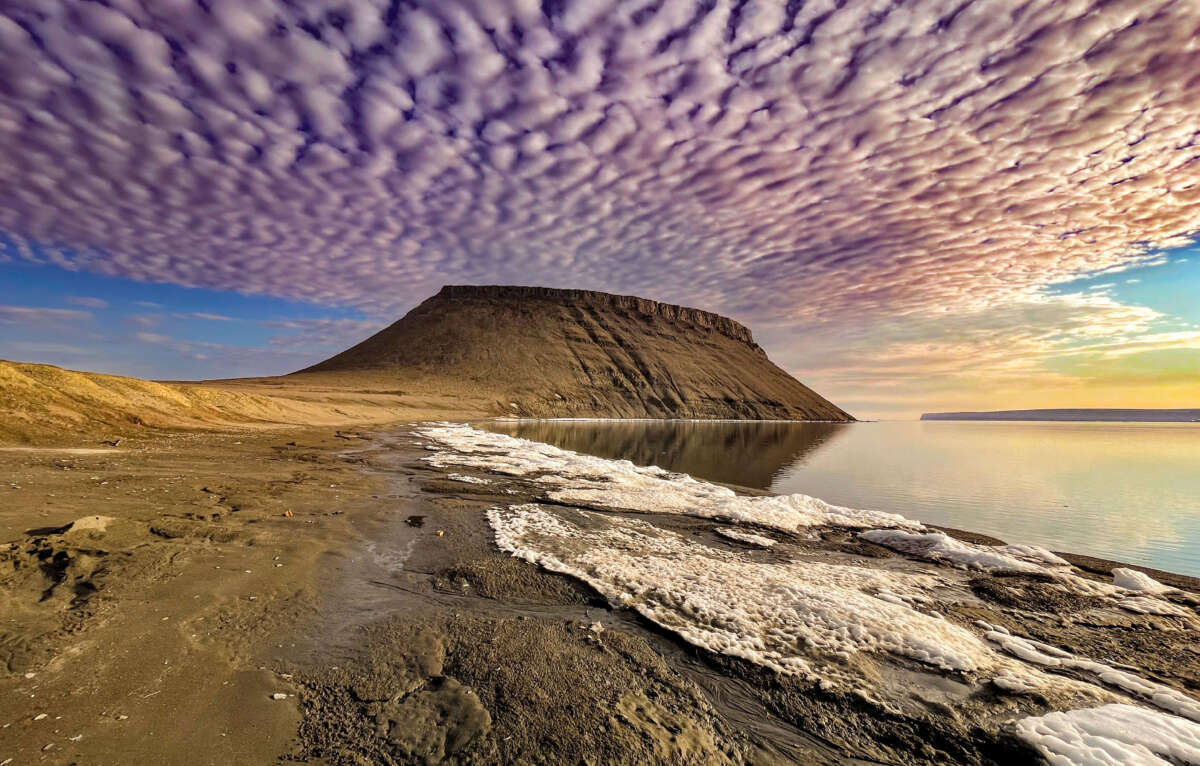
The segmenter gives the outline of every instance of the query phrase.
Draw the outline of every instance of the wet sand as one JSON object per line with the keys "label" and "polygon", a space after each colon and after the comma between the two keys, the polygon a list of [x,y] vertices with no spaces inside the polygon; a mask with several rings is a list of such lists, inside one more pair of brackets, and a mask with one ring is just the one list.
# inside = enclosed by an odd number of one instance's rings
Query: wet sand
{"label": "wet sand", "polygon": [[[536,497],[521,481],[464,484],[421,462],[426,444],[404,431],[361,435],[324,429],[142,434],[109,451],[7,450],[0,452],[0,541],[0,619],[0,763],[191,764],[332,763],[701,763],[1034,762],[1035,755],[1004,735],[997,714],[1019,715],[1037,703],[966,694],[960,683],[911,664],[890,669],[885,684],[921,688],[923,703],[892,714],[740,660],[696,649],[627,610],[611,608],[586,585],[510,557],[497,549],[484,510]],[[1109,615],[1102,621],[1065,625],[1062,615],[1088,611],[1094,604],[1068,603],[1034,576],[980,577],[972,583],[980,601],[950,619],[982,619],[1091,656],[1137,666],[1157,680],[1195,696],[1200,675],[1196,625],[1148,615]],[[832,533],[819,543],[790,541],[822,555],[904,559],[889,550]],[[719,544],[711,521],[673,516],[655,523]],[[1198,582],[1157,578],[1187,590],[1175,600],[1194,605]],[[1073,561],[1098,577],[1112,563]]]}

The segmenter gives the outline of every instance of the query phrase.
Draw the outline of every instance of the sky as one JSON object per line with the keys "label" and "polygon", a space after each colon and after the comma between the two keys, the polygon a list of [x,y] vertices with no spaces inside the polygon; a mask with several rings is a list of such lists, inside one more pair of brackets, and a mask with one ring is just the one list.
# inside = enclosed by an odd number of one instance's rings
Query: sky
{"label": "sky", "polygon": [[911,418],[923,411],[1071,406],[1200,407],[1200,248],[1200,153],[1195,116],[1200,108],[1200,6],[1189,0],[457,0],[204,0],[6,0],[0,17],[0,357],[162,379],[188,379],[282,373],[315,362],[383,327],[446,283],[537,284],[627,293],[722,312],[746,323],[775,361],[858,417]]}

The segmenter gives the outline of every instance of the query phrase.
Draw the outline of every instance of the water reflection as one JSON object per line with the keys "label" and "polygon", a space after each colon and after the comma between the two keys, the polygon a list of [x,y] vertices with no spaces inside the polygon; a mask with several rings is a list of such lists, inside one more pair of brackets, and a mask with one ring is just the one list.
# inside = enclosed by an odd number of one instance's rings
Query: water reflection
{"label": "water reflection", "polygon": [[590,454],[658,466],[711,480],[785,493],[802,492],[845,506],[895,512],[924,522],[973,530],[1013,541],[1108,558],[1200,576],[1200,425],[1180,424],[912,422],[836,424],[812,423],[737,423],[666,421],[491,421],[485,428]]}
{"label": "water reflection", "polygon": [[482,425],[487,429],[517,437],[551,444],[574,451],[612,459],[627,459],[639,465],[653,465],[714,481],[767,490],[781,472],[803,462],[806,457],[829,442],[851,425],[842,423],[716,422],[690,421],[530,421],[490,421]]}

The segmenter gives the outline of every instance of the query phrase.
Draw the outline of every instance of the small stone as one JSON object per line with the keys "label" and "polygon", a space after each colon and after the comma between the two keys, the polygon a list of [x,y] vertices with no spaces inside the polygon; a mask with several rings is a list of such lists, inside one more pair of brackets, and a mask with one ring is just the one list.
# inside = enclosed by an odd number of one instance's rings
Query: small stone
{"label": "small stone", "polygon": [[436,534],[440,537],[444,536],[444,531],[442,530],[437,530]]}
{"label": "small stone", "polygon": [[47,718],[47,714],[43,713],[40,713],[33,718],[34,721],[39,721],[44,719]]}
{"label": "small stone", "polygon": [[122,714],[116,716],[116,720],[121,721],[127,720],[130,716]]}
{"label": "small stone", "polygon": [[287,694],[285,693],[277,692],[272,694],[272,700],[283,700],[287,699]]}

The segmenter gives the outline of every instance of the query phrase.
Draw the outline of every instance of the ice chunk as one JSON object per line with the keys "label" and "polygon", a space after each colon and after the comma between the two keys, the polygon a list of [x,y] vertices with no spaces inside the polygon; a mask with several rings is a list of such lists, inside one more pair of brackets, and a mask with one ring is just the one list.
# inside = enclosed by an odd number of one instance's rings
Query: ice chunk
{"label": "ice chunk", "polygon": [[1038,546],[1019,544],[1010,544],[995,548],[1000,552],[1028,561],[1032,561],[1054,566],[1072,566],[1069,562],[1046,549]]}
{"label": "ice chunk", "polygon": [[960,541],[940,532],[916,533],[899,530],[879,529],[858,533],[860,538],[919,558],[956,564],[977,570],[1039,573],[1047,571],[1042,565],[1020,559],[1015,551],[1018,546],[997,547],[977,545]]}
{"label": "ice chunk", "polygon": [[1125,568],[1116,568],[1112,570],[1113,584],[1118,587],[1147,594],[1156,595],[1170,592],[1176,589],[1163,585],[1141,571]]}
{"label": "ice chunk", "polygon": [[1193,612],[1183,606],[1157,598],[1141,596],[1132,596],[1117,600],[1118,605],[1122,608],[1135,613],[1163,616],[1182,617],[1194,617]]}
{"label": "ice chunk", "polygon": [[1053,766],[1168,766],[1173,763],[1200,766],[1200,725],[1177,717],[1131,705],[1109,704],[1101,707],[1051,713],[1041,716],[1024,718],[1016,724],[1016,735],[1035,749]]}
{"label": "ice chunk", "polygon": [[1019,695],[1029,694],[1038,691],[1042,686],[1037,679],[1029,675],[1022,675],[1005,673],[992,678],[992,684],[998,688],[1010,694]]}

